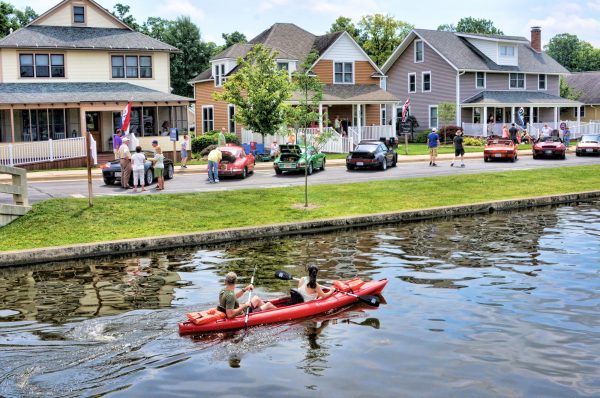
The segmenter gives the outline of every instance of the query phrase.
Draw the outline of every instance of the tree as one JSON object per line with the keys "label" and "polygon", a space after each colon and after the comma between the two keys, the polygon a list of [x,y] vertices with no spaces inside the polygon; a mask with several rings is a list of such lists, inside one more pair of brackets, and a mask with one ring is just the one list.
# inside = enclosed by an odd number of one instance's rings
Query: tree
{"label": "tree", "polygon": [[222,37],[225,41],[225,46],[223,47],[227,48],[235,44],[240,43],[244,43],[248,42],[246,36],[238,31],[234,31],[234,32],[228,34],[223,32]]}
{"label": "tree", "polygon": [[0,38],[1,38],[22,27],[25,26],[38,17],[38,15],[31,7],[27,6],[24,10],[20,10],[14,7],[12,4],[0,1]]}
{"label": "tree", "polygon": [[484,34],[488,34],[503,35],[503,32],[499,29],[495,27],[493,21],[491,20],[481,18],[481,19],[470,17],[465,17],[460,19],[456,25],[450,24],[444,24],[439,26],[436,30],[443,31],[458,32],[463,33]]}
{"label": "tree", "polygon": [[165,41],[170,27],[173,22],[159,17],[150,17],[142,24],[140,31],[144,34],[161,41]]}
{"label": "tree", "polygon": [[382,65],[413,28],[414,26],[406,22],[394,19],[391,15],[375,14],[364,16],[359,22],[358,26],[360,30],[361,44],[364,49],[377,65]]}
{"label": "tree", "polygon": [[125,5],[121,3],[118,3],[113,6],[113,10],[112,14],[135,31],[140,31],[140,25],[136,21],[134,17],[130,13],[130,5]]}
{"label": "tree", "polygon": [[600,49],[594,48],[593,45],[588,42],[584,41],[580,41],[578,48],[574,56],[575,60],[575,64],[574,71],[596,71],[600,70]]}
{"label": "tree", "polygon": [[291,97],[292,85],[287,71],[278,69],[276,63],[276,52],[270,53],[270,50],[259,44],[252,48],[245,59],[240,57],[237,61],[239,69],[225,81],[222,92],[214,93],[214,98],[236,106],[235,119],[255,132],[261,134],[264,143],[265,135],[275,135],[281,126],[286,124],[289,105],[285,102]]}
{"label": "tree", "polygon": [[331,26],[328,33],[333,33],[337,32],[346,31],[360,44],[360,31],[355,25],[349,17],[339,16]]}
{"label": "tree", "polygon": [[168,24],[168,28],[164,34],[164,41],[169,44],[181,50],[181,52],[174,55],[171,61],[171,84],[173,93],[184,96],[193,97],[193,89],[188,83],[192,78],[208,67],[209,61],[212,54],[212,47],[207,43],[202,42],[199,29],[188,17],[178,17],[176,21]]}
{"label": "tree", "polygon": [[446,126],[456,119],[456,104],[452,102],[444,102],[438,104],[438,118],[442,125],[444,132],[444,142],[446,142]]}
{"label": "tree", "polygon": [[579,91],[574,90],[573,88],[569,86],[565,79],[561,76],[560,79],[560,96],[571,100],[578,100],[582,93]]}
{"label": "tree", "polygon": [[579,38],[575,35],[567,33],[561,33],[563,34],[558,34],[551,38],[548,44],[544,48],[546,52],[560,64],[570,71],[574,71],[577,70],[577,66],[575,56],[579,48],[580,43]]}
{"label": "tree", "polygon": [[440,31],[452,32],[456,32],[456,26],[453,24],[443,24],[438,26],[437,30]]}

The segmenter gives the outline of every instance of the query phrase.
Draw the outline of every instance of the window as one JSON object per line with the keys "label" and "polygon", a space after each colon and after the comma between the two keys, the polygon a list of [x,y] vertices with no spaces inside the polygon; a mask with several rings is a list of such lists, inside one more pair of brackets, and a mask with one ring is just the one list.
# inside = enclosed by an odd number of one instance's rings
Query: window
{"label": "window", "polygon": [[512,46],[500,46],[500,56],[507,57],[514,57],[515,48]]}
{"label": "window", "polygon": [[382,126],[387,124],[387,115],[386,105],[382,104],[380,106],[380,125],[382,125]]}
{"label": "window", "polygon": [[225,64],[216,64],[215,67],[214,75],[215,81],[215,86],[218,87],[222,86],[222,85],[224,81],[225,69]]}
{"label": "window", "polygon": [[118,79],[125,78],[152,78],[153,71],[152,64],[152,56],[122,55],[112,55],[111,58],[112,78]]}
{"label": "window", "polygon": [[289,63],[287,62],[277,62],[277,69],[280,70],[284,70],[289,71]]}
{"label": "window", "polygon": [[525,87],[525,78],[523,73],[510,73],[509,79],[510,81],[509,85],[510,89],[524,89]]}
{"label": "window", "polygon": [[422,92],[431,92],[431,72],[422,72]]}
{"label": "window", "polygon": [[436,106],[430,106],[429,109],[429,128],[437,128],[438,126],[438,107]]}
{"label": "window", "polygon": [[415,40],[414,44],[415,44],[414,62],[416,63],[423,62],[424,60],[424,51],[423,42],[420,40]]}
{"label": "window", "polygon": [[481,115],[482,111],[481,108],[475,107],[477,108],[473,108],[473,123],[481,123],[482,116]]}
{"label": "window", "polygon": [[353,62],[335,62],[334,65],[334,83],[339,84],[351,84],[354,82],[353,73]]}
{"label": "window", "polygon": [[41,78],[58,77],[65,77],[64,54],[19,54],[20,70],[20,77],[29,78],[37,77]]}
{"label": "window", "polygon": [[228,104],[228,131],[232,133],[236,132],[235,111],[235,105],[230,104],[229,106]]}
{"label": "window", "polygon": [[538,90],[546,90],[546,76],[545,74],[542,74],[538,75]]}
{"label": "window", "polygon": [[[580,115],[580,117],[585,117],[585,106],[581,106],[579,111]],[[577,118],[577,108],[574,108],[574,117]]]}
{"label": "window", "polygon": [[380,88],[385,91],[387,91],[387,77],[381,77],[380,80]]}
{"label": "window", "polygon": [[203,106],[202,109],[202,128],[203,133],[206,133],[214,130],[214,110],[213,106]]}
{"label": "window", "polygon": [[85,7],[83,6],[74,6],[73,9],[73,21],[76,23],[85,23]]}
{"label": "window", "polygon": [[486,86],[486,76],[485,72],[476,72],[476,88],[485,88]]}
{"label": "window", "polygon": [[408,76],[408,92],[411,93],[415,93],[416,91],[416,73],[409,73]]}

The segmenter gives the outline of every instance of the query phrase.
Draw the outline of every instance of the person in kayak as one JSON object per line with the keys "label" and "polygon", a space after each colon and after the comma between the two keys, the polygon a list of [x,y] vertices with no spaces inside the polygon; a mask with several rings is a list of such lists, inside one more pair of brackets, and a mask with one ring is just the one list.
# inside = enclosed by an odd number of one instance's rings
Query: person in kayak
{"label": "person in kayak", "polygon": [[314,265],[310,265],[307,269],[308,273],[308,276],[303,277],[298,280],[298,287],[297,291],[301,294],[305,302],[306,302],[320,298],[324,298],[328,297],[334,293],[334,289],[330,289],[327,293],[323,292],[322,288],[316,281],[318,272],[318,268]]}
{"label": "person in kayak", "polygon": [[249,306],[251,310],[250,312],[256,312],[276,308],[272,303],[263,301],[259,296],[255,295],[251,298],[250,303],[239,304],[238,300],[242,295],[251,290],[255,287],[251,284],[250,284],[236,292],[235,287],[237,276],[235,272],[229,272],[225,277],[225,288],[219,292],[219,304],[225,311],[227,318],[231,318],[243,314]]}

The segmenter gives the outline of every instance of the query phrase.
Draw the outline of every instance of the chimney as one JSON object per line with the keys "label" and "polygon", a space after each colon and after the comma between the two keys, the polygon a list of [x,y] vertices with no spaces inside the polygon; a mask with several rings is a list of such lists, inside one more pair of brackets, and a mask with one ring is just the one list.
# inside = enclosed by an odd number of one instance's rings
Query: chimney
{"label": "chimney", "polygon": [[540,53],[542,52],[541,43],[541,27],[537,26],[533,26],[535,27],[531,27],[531,46],[536,52]]}

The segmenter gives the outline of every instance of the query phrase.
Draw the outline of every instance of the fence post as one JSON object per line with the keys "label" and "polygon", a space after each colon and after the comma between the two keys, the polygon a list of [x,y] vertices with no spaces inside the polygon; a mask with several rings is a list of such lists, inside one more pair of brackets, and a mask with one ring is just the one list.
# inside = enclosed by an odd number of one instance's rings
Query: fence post
{"label": "fence post", "polygon": [[12,168],[14,165],[13,149],[13,145],[11,142],[8,146],[9,152],[9,164]]}
{"label": "fence post", "polygon": [[53,141],[52,139],[48,139],[49,151],[49,153],[50,161],[54,161],[54,154],[53,145]]}

